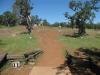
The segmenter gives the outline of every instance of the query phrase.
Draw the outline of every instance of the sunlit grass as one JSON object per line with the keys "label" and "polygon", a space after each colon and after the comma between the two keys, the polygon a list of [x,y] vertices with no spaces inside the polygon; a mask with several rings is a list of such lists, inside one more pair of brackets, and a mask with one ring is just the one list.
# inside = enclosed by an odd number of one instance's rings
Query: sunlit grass
{"label": "sunlit grass", "polygon": [[[16,54],[26,52],[33,50],[35,49],[33,48],[37,48],[37,39],[32,33],[31,35],[25,34],[19,34],[21,33],[15,34],[16,32],[15,31],[19,32],[23,32],[22,31],[18,31],[20,30],[15,27],[12,28],[9,29],[15,32],[13,34],[13,36],[11,32],[11,34],[9,33],[11,35],[7,35],[5,34],[4,36],[0,36],[0,52],[6,52]],[[29,38],[32,37],[31,39]]]}
{"label": "sunlit grass", "polygon": [[65,45],[65,46],[75,49],[82,47],[89,48],[93,47],[98,48],[100,49],[100,35],[98,34],[99,35],[88,36],[90,35],[85,36],[81,38],[82,37],[77,38],[64,36],[60,36],[59,38]]}

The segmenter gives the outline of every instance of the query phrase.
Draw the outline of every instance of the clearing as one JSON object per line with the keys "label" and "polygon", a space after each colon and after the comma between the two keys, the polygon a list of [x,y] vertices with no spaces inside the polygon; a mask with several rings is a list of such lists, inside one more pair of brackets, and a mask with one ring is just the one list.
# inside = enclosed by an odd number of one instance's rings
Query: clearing
{"label": "clearing", "polygon": [[[58,30],[46,27],[45,27],[41,29],[40,28],[37,32],[35,29],[35,35],[39,37],[38,38],[40,42],[40,48],[42,48],[44,53],[43,54],[39,59],[37,65],[34,67],[33,68],[29,75],[34,75],[32,74],[37,75],[56,75],[57,71],[57,67],[58,67],[62,64],[64,63],[64,52],[63,52],[65,48],[63,43],[57,39],[61,34]],[[62,72],[58,75],[65,75],[66,74],[66,70]],[[67,69],[68,74],[69,72],[69,70]]]}
{"label": "clearing", "polygon": [[[24,27],[19,26],[19,27],[6,28],[0,29],[0,46],[1,52],[7,52],[16,54],[26,52],[29,50],[33,50],[34,48],[38,48],[42,49],[44,53],[43,53],[37,61],[36,66],[34,66],[26,65],[17,70],[12,68],[7,69],[2,72],[2,75],[33,75],[56,75],[57,71],[57,69],[56,68],[60,66],[60,65],[64,63],[64,51],[67,50],[68,50],[73,53],[77,48],[84,47],[93,47],[100,48],[99,46],[100,44],[100,31],[89,30],[87,31],[89,35],[82,38],[75,38],[67,36],[67,37],[64,35],[69,35],[76,31],[76,30],[73,31],[72,29],[68,28],[64,28],[60,30],[58,29],[60,28],[52,27],[38,27],[33,29],[32,38],[33,39],[29,39],[29,35],[20,32],[25,32],[25,31]],[[68,68],[60,74],[58,75],[65,75],[66,72],[70,75]]]}

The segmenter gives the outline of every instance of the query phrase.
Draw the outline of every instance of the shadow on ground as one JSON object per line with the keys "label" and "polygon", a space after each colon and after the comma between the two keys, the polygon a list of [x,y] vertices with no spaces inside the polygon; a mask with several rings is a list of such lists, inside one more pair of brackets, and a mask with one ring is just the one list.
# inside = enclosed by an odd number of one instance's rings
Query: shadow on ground
{"label": "shadow on ground", "polygon": [[30,34],[27,32],[22,32],[19,34]]}
{"label": "shadow on ground", "polygon": [[64,69],[65,71],[68,66],[70,70],[72,75],[100,75],[100,49],[94,48],[89,49],[85,48],[79,48],[77,52],[74,53],[74,55],[70,55],[67,51],[66,54],[66,59],[64,63],[65,64],[63,64],[56,68],[59,70],[57,71],[56,75],[59,75]]}
{"label": "shadow on ground", "polygon": [[6,45],[6,43],[4,43],[1,39],[0,41],[0,46]]}
{"label": "shadow on ground", "polygon": [[73,33],[75,34],[64,34],[63,36],[67,37],[76,38],[84,36],[87,36],[89,34],[80,35],[77,33]]}

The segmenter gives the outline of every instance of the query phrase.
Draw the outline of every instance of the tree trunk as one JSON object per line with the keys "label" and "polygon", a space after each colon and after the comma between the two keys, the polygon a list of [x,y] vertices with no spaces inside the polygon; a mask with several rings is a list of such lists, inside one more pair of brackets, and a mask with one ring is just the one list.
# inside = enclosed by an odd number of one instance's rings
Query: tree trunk
{"label": "tree trunk", "polygon": [[28,33],[29,35],[32,31],[32,28],[31,19],[28,17],[30,16],[26,17],[27,24],[26,25],[27,27]]}
{"label": "tree trunk", "polygon": [[10,27],[9,23],[8,22],[7,20],[7,26]]}
{"label": "tree trunk", "polygon": [[85,26],[86,25],[82,24],[77,27],[79,28],[78,31],[79,36],[82,36],[86,34]]}

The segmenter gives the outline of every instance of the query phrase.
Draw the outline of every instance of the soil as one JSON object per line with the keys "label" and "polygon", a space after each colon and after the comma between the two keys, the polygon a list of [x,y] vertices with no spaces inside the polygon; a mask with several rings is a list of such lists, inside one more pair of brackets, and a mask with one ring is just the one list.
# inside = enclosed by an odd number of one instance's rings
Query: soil
{"label": "soil", "polygon": [[[38,72],[39,69],[40,72],[40,70],[42,66],[44,69],[45,72],[45,68],[46,69],[51,71],[49,73],[55,70],[52,70],[52,68],[56,68],[57,67],[64,63],[64,52],[65,46],[64,48],[63,42],[62,44],[59,40],[58,42],[58,36],[62,35],[62,32],[61,32],[57,29],[45,27],[38,28],[38,27],[34,29],[33,28],[33,33],[31,34],[35,35],[36,35],[36,36],[39,40],[39,46],[37,46],[43,50],[43,53],[38,60],[37,65],[36,63],[36,67],[39,67],[37,68],[41,67],[36,71]],[[12,68],[5,70],[2,72],[1,71],[1,75],[30,75],[28,74],[33,75],[34,73],[34,67],[32,66],[27,65],[27,66],[22,67],[24,68],[17,69],[17,70]],[[41,74],[41,72],[38,74],[35,75],[45,75],[43,72],[43,70]],[[52,74],[47,74],[49,75],[53,74],[51,73]],[[50,66],[51,68],[49,68]],[[64,73],[63,75],[65,75]]]}
{"label": "soil", "polygon": [[32,68],[32,66],[30,65],[25,65],[19,68],[14,68],[10,66],[10,67],[5,69],[1,71],[0,75],[29,75],[29,73]]}
{"label": "soil", "polygon": [[35,67],[33,67],[33,68],[29,74],[30,75],[34,75],[32,74],[37,75],[71,75],[71,74],[68,67],[64,70],[58,70],[57,67],[58,67],[62,64],[64,63],[64,50],[65,48],[63,44],[59,41],[58,40],[58,36],[62,35],[62,32],[60,32],[57,30],[50,28],[43,28],[41,29],[37,29],[39,30],[35,32],[35,35],[38,36],[39,41],[40,41],[39,45],[41,49],[43,49],[44,54],[43,52],[43,54],[39,59]]}
{"label": "soil", "polygon": [[43,29],[39,29],[39,31],[34,30],[36,31],[34,32],[37,37],[38,37],[39,41],[39,45],[41,49],[42,49],[44,53],[43,54],[40,58],[37,64],[37,66],[42,66],[55,67],[60,66],[58,65],[63,64],[64,60],[64,56],[63,51],[65,48],[63,44],[59,41],[58,40],[58,36],[61,34],[57,31],[49,28],[41,28]]}

